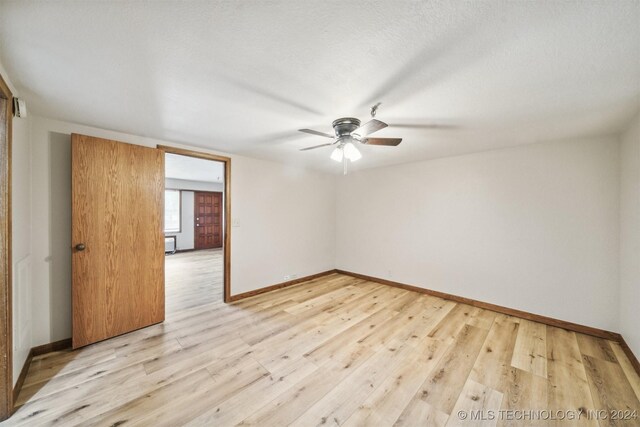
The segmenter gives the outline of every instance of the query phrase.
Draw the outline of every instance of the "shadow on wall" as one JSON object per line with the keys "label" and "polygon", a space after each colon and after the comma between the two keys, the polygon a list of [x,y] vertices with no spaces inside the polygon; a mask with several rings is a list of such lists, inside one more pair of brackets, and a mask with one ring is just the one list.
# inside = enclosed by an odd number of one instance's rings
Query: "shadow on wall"
{"label": "shadow on wall", "polygon": [[51,337],[58,339],[68,338],[71,334],[71,194],[71,135],[49,132],[48,141],[50,156],[49,172],[50,178],[49,200],[50,210],[49,232],[50,250],[49,266],[50,274],[50,313]]}

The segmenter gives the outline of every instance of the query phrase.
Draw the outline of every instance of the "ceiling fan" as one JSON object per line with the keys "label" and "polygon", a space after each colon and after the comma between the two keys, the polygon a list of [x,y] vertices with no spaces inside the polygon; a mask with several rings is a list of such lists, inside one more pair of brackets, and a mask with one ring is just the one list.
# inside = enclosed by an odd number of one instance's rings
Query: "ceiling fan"
{"label": "ceiling fan", "polygon": [[[360,119],[349,117],[345,117],[333,121],[332,126],[334,129],[335,135],[309,129],[298,129],[301,132],[333,139],[333,142],[304,148],[299,151],[305,151],[328,146],[336,146],[330,157],[337,162],[343,162],[344,166],[344,172],[346,175],[346,164],[348,160],[353,162],[359,160],[362,156],[360,152],[356,147],[356,143],[368,145],[397,146],[402,140],[402,138],[370,138],[369,135],[388,126],[387,124],[375,118],[362,125]],[[372,115],[375,115],[375,110],[372,109]]]}

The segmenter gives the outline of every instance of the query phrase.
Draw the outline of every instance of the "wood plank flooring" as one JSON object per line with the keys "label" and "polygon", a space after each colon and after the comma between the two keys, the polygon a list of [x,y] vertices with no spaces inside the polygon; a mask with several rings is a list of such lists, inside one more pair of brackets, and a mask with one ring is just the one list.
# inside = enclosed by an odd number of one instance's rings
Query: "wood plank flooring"
{"label": "wood plank flooring", "polygon": [[[217,249],[167,256],[167,313],[166,322],[75,351],[51,353],[34,359],[18,401],[21,407],[4,425],[81,425],[92,426],[147,425],[231,426],[236,425],[285,426],[347,425],[352,426],[531,425],[640,426],[640,381],[618,344],[418,293],[336,274],[227,305],[222,302],[222,253]],[[631,418],[626,420],[611,420],[611,414]]]}

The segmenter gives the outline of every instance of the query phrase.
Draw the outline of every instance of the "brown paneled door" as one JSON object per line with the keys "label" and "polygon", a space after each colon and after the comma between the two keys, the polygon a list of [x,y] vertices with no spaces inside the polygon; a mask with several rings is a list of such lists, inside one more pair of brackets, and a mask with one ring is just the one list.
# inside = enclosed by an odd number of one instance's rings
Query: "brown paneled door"
{"label": "brown paneled door", "polygon": [[164,321],[164,245],[163,222],[164,188],[164,155],[160,150],[75,134],[72,138],[72,333],[73,348],[77,348]]}
{"label": "brown paneled door", "polygon": [[201,249],[222,248],[222,192],[195,192],[195,205],[194,209],[195,221],[195,249]]}

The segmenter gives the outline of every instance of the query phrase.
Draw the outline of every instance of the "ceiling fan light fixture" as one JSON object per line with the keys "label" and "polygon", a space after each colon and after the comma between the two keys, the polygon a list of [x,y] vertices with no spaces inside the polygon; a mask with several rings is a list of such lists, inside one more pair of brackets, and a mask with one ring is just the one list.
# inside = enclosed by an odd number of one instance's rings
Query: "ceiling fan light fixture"
{"label": "ceiling fan light fixture", "polygon": [[343,151],[344,149],[344,156],[349,160],[353,162],[359,160],[362,156],[360,152],[355,146],[353,143],[349,142],[344,145]]}
{"label": "ceiling fan light fixture", "polygon": [[342,162],[344,153],[341,147],[336,147],[331,154],[330,158],[335,161],[338,162]]}

